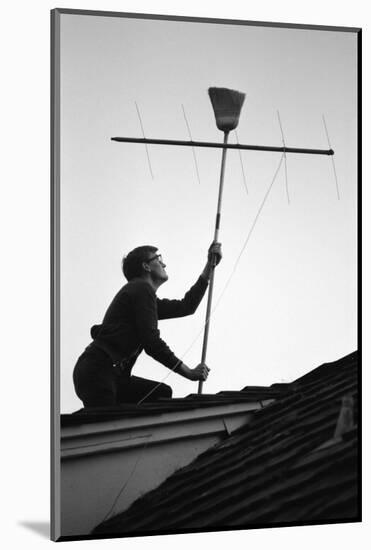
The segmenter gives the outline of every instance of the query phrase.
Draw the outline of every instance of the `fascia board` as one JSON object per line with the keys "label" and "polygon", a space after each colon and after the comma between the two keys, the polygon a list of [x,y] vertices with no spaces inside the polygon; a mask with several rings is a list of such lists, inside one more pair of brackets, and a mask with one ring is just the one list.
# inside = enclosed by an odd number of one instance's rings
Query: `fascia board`
{"label": "fascia board", "polygon": [[[263,402],[220,406],[207,409],[166,413],[156,418],[155,423],[153,417],[145,419],[139,418],[114,420],[109,423],[103,423],[65,428],[62,432],[61,459],[66,460],[105,453],[120,452],[135,448],[144,444],[151,446],[194,438],[210,437],[225,432],[229,433],[245,424],[249,419],[254,411],[274,400],[267,400]],[[75,428],[85,428],[79,431]]]}

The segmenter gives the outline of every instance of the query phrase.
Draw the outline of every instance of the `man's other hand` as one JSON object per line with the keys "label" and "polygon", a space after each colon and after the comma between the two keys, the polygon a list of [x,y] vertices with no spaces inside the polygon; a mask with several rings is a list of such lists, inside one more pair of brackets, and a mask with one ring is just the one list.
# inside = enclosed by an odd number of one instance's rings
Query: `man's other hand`
{"label": "man's other hand", "polygon": [[205,381],[207,378],[210,370],[205,363],[200,363],[198,366],[193,369],[191,369],[191,380],[196,381],[200,381],[198,380]]}
{"label": "man's other hand", "polygon": [[221,243],[217,242],[212,242],[208,250],[208,263],[211,265],[217,265],[221,262],[222,256]]}

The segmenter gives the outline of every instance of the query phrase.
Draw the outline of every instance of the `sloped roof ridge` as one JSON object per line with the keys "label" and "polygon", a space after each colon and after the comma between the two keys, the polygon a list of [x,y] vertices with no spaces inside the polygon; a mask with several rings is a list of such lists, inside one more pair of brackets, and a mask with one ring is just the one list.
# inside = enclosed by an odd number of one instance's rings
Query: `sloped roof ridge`
{"label": "sloped roof ridge", "polygon": [[[352,489],[344,502],[344,507],[349,507],[354,500],[354,480],[356,475],[348,465],[354,463],[354,446],[357,430],[353,429],[324,452],[318,448],[325,441],[333,437],[341,404],[341,398],[345,395],[356,395],[357,385],[353,380],[357,373],[355,360],[358,354],[352,353],[336,363],[324,364],[305,376],[292,383],[293,391],[266,407],[254,413],[254,422],[248,426],[235,432],[224,441],[202,454],[191,464],[172,475],[160,487],[141,497],[126,511],[98,527],[96,532],[121,532],[136,529],[158,530],[163,525],[169,530],[178,525],[182,528],[212,525],[232,525],[236,522],[251,521],[252,517],[268,517],[281,512],[273,498],[265,513],[266,499],[274,494],[286,507],[284,511],[295,510],[294,503],[301,499],[308,513],[315,514],[311,499],[314,489],[305,485],[312,475],[306,469],[310,463],[313,467],[313,479],[319,480],[315,487],[317,503],[326,501],[333,484],[345,490],[352,485]],[[286,471],[293,475],[292,485],[301,488],[298,495],[290,496],[290,485],[286,479]],[[274,493],[268,488],[270,481],[277,489]],[[329,463],[320,461],[327,456],[333,456]],[[345,473],[339,477],[339,469],[343,468]],[[329,474],[322,479],[327,467]]]}
{"label": "sloped roof ridge", "polygon": [[[330,520],[340,521],[338,520],[347,521],[354,519],[349,517],[349,508],[357,509],[357,497],[355,497],[353,487],[356,480],[355,480],[346,488],[342,488],[342,490],[337,497],[334,496],[333,500],[329,504],[328,499],[323,499],[320,514],[318,511],[318,502],[313,508],[312,518],[314,522],[323,519],[323,513]],[[304,508],[303,513],[307,512]]]}
{"label": "sloped roof ridge", "polygon": [[[273,412],[274,403],[269,405],[259,412],[259,415],[255,415],[256,423],[259,424],[265,424],[269,417],[273,417],[272,424],[279,425],[283,423],[286,419],[286,414],[290,416],[292,415],[292,405],[300,404],[300,414],[304,415],[302,419],[311,414],[314,406],[321,411],[328,406],[326,399],[332,394],[329,392],[323,392],[316,400],[315,395],[308,396],[304,396],[287,405],[285,404],[284,408],[280,410],[281,415],[280,418],[274,419],[276,410],[279,410],[276,406]],[[333,395],[332,401],[338,405],[341,398],[345,395],[355,395],[356,389],[355,385],[344,385],[336,389],[338,390]]]}
{"label": "sloped roof ridge", "polygon": [[[194,524],[195,527],[202,526],[202,515],[211,511],[219,511],[219,515],[213,518],[217,521],[228,520],[230,526],[230,519],[235,515],[233,508],[237,506],[237,513],[241,513],[241,505],[245,501],[245,506],[254,509],[260,501],[265,501],[265,494],[271,497],[276,494],[287,493],[290,487],[280,487],[280,476],[277,472],[276,465],[272,464],[270,468],[265,474],[265,480],[267,488],[255,496],[254,491],[261,483],[258,477],[259,470],[264,470],[263,466],[259,465],[254,471],[245,472],[246,479],[245,483],[250,480],[248,496],[244,492],[244,481],[239,478],[232,484],[230,478],[226,477],[222,494],[215,498],[215,486],[211,484],[211,488],[200,493],[196,491],[196,496],[192,501],[192,507],[184,498],[184,493],[178,495],[178,505],[173,504],[167,513],[166,518],[167,527],[176,529],[179,524],[179,516],[184,509],[185,513],[181,515],[181,523],[197,516],[200,525]],[[152,500],[156,510],[151,516],[150,525],[138,509],[137,514],[134,505],[130,514],[126,514],[128,519],[137,519],[135,528],[141,530],[143,525],[156,528],[158,518],[163,517],[160,507],[166,504],[166,498],[159,502],[155,497],[155,491],[152,491]],[[297,473],[297,479],[303,480],[303,477],[313,481],[323,472],[333,472],[332,464],[322,464],[319,471],[313,473]],[[339,460],[351,459],[351,453],[345,454],[344,446],[339,453]],[[229,497],[229,506],[227,511],[223,505],[225,492]],[[313,494],[313,485],[308,490],[308,494]],[[289,483],[294,485],[295,480],[291,477]],[[344,483],[348,483],[348,479],[343,479]],[[296,496],[295,501],[299,502]]]}
{"label": "sloped roof ridge", "polygon": [[[278,408],[281,414],[285,414],[286,411],[291,409],[291,406],[299,402],[303,405],[307,404],[311,405],[314,398],[317,403],[319,396],[323,401],[330,394],[337,398],[340,395],[344,395],[344,390],[347,389],[347,393],[351,393],[357,389],[357,382],[350,382],[342,378],[338,381],[334,381],[332,377],[332,385],[320,389],[318,394],[315,391],[318,385],[311,384],[308,389],[301,387],[296,390],[294,390],[285,398],[274,401],[259,411],[259,415],[258,419],[262,422],[266,422],[266,417],[271,416]],[[336,393],[333,392],[336,388]]]}
{"label": "sloped roof ridge", "polygon": [[[223,471],[207,477],[207,482],[202,483],[204,472],[198,472],[197,479],[195,474],[192,479],[192,488],[183,484],[183,490],[178,490],[178,504],[171,507],[170,515],[178,515],[182,510],[186,511],[189,506],[187,498],[189,494],[195,493],[196,495],[192,500],[192,513],[196,512],[199,513],[203,508],[208,509],[210,505],[209,503],[204,503],[205,496],[212,498],[213,504],[218,502],[223,497],[218,497],[219,493],[233,492],[238,496],[243,489],[243,485],[249,482],[249,488],[253,489],[255,485],[254,481],[259,474],[263,472],[266,480],[274,481],[277,475],[277,466],[281,463],[295,462],[297,455],[304,449],[312,448],[303,436],[303,443],[300,447],[298,439],[292,439],[290,448],[286,450],[286,454],[276,459],[273,452],[274,448],[269,451],[263,448],[261,453],[253,456],[253,464],[248,460],[248,456],[252,454],[251,448],[245,456],[239,456],[239,462],[223,469]],[[168,496],[163,495],[160,501],[156,499],[156,506],[161,516],[161,507],[172,501],[173,492],[178,488],[173,486],[167,490]],[[264,465],[261,461],[267,454],[270,458],[270,463]],[[135,511],[133,506],[132,513],[132,517],[136,516]],[[219,480],[222,480],[216,487],[215,482]],[[157,520],[154,514],[153,521]],[[202,492],[198,491],[202,487]],[[154,493],[153,498],[157,498]],[[138,511],[140,516],[140,507]],[[319,438],[318,441],[324,440]]]}
{"label": "sloped roof ridge", "polygon": [[[276,445],[272,441],[268,453],[264,446],[260,454],[258,441],[253,437],[248,448],[240,452],[237,463],[235,456],[230,465],[224,455],[223,460],[223,471],[211,476],[207,474],[207,469],[213,471],[211,467],[213,463],[218,462],[218,456],[214,459],[215,448],[203,454],[210,455],[197,458],[197,465],[193,464],[192,488],[187,483],[184,487],[182,478],[187,475],[188,468],[183,469],[172,476],[172,482],[167,484],[167,489],[160,502],[156,498],[156,506],[160,515],[160,508],[172,500],[173,493],[177,492],[181,502],[174,509],[174,503],[171,508],[174,513],[179,514],[183,509],[182,503],[188,503],[187,495],[191,495],[197,489],[200,479],[203,490],[201,494],[191,500],[193,509],[199,499],[203,499],[206,494],[213,496],[216,481],[222,480],[215,490],[216,493],[233,490],[238,490],[238,486],[242,483],[244,478],[251,481],[251,476],[258,475],[262,468],[253,468],[249,467],[249,455],[251,455],[251,447],[254,447],[254,462],[274,453]],[[273,472],[279,463],[287,463],[289,456],[294,464],[299,453],[311,450],[319,444],[333,435],[333,428],[338,414],[339,404],[334,409],[331,419],[324,424],[322,418],[318,419],[319,432],[316,439],[308,442],[305,431],[301,437],[291,436],[285,443],[286,451],[277,462],[273,457],[270,461]],[[130,514],[133,520],[136,516],[134,504]],[[293,431],[303,431],[302,422]],[[208,479],[206,484],[201,482],[206,474]],[[267,463],[264,467],[266,477],[268,474]],[[138,501],[139,511],[143,502]],[[265,439],[258,433],[258,439]],[[150,492],[147,496],[149,502],[151,498]],[[282,443],[278,441],[278,446],[282,448]],[[154,522],[157,514],[152,514]],[[249,468],[249,473],[245,473],[246,468]],[[181,517],[186,520],[187,514]],[[254,431],[250,427],[249,432]],[[227,476],[227,480],[223,479]]]}
{"label": "sloped roof ridge", "polygon": [[347,355],[346,356],[331,362],[327,362],[322,364],[309,372],[294,380],[291,384],[298,385],[303,384],[303,382],[307,384],[311,379],[316,378],[320,376],[331,377],[332,374],[341,369],[345,369],[345,370],[354,368],[358,362],[358,350],[357,350]]}
{"label": "sloped roof ridge", "polygon": [[[240,428],[233,433],[233,438],[229,438],[223,442],[219,443],[217,448],[232,447],[240,444],[244,439],[251,438],[252,431],[258,431],[258,438],[264,438],[266,432],[283,425],[287,420],[294,422],[298,414],[297,412],[293,412],[292,407],[300,402],[301,406],[300,411],[302,415],[301,420],[303,422],[313,413],[315,405],[317,412],[328,410],[329,406],[326,401],[327,393],[319,399],[305,399],[300,395],[294,400],[290,398],[289,400],[285,399],[279,402],[277,401],[254,413],[253,421],[248,426]],[[340,404],[340,397],[344,395],[344,390],[348,394],[351,388],[343,384],[333,399],[333,407],[338,411]],[[266,424],[268,417],[272,417],[269,426],[264,430],[262,430]],[[213,447],[203,453],[206,455],[213,452]],[[280,413],[278,418],[276,415],[276,410]]]}
{"label": "sloped roof ridge", "polygon": [[[277,465],[273,462],[267,472],[260,462],[254,470],[245,471],[246,481],[250,481],[248,495],[244,494],[244,479],[238,478],[235,484],[231,484],[231,480],[227,475],[222,494],[219,498],[215,498],[215,485],[212,483],[210,490],[205,490],[201,493],[196,490],[196,496],[192,501],[192,507],[189,506],[189,501],[185,500],[183,493],[178,495],[180,504],[176,506],[172,505],[167,514],[167,526],[175,529],[178,525],[178,519],[182,509],[187,512],[181,516],[181,523],[196,516],[200,521],[199,525],[192,523],[195,527],[202,526],[202,514],[209,514],[211,510],[219,510],[219,514],[214,517],[215,521],[220,521],[228,519],[228,525],[231,525],[231,518],[235,515],[233,511],[233,501],[239,516],[241,515],[241,504],[246,500],[246,506],[253,510],[261,501],[265,501],[264,492],[268,496],[272,497],[281,493],[286,494],[289,490],[289,485],[282,489],[280,475],[277,471]],[[314,474],[296,473],[297,479],[290,477],[289,484],[294,485],[297,480],[301,480],[301,484],[305,478],[314,481],[324,472],[332,474],[334,464],[323,463]],[[352,460],[351,452],[346,453],[346,444],[337,447],[337,455],[340,462]],[[161,516],[161,507],[165,502],[160,502],[153,496],[156,506],[157,514],[152,515],[150,524],[156,527],[157,518]],[[266,490],[255,496],[254,491],[261,483],[258,476],[260,470],[265,470],[264,475]],[[228,509],[223,505],[225,493],[228,493]],[[139,514],[136,528],[141,528],[141,519],[142,515],[138,509]],[[342,483],[346,484],[353,478],[351,474],[347,479],[343,478]],[[313,495],[313,482],[306,495]],[[299,498],[295,497],[294,502],[298,503]],[[324,487],[324,491],[328,490]]]}
{"label": "sloped roof ridge", "polygon": [[[235,447],[245,440],[249,447],[245,449],[248,455],[253,445],[256,453],[261,443],[265,440],[267,433],[272,432],[277,425],[271,424],[268,429],[264,431],[255,423],[252,423],[243,429],[239,428],[238,432],[243,432],[236,436],[236,432],[230,437],[225,442],[239,438],[235,443],[230,444],[226,447],[223,442],[209,449],[200,455],[197,460],[197,466],[194,463],[174,473],[172,477],[175,485],[182,482],[183,478],[188,475],[188,471],[192,471],[195,476],[198,472],[202,476],[212,465],[216,466],[219,460],[223,462],[224,469],[228,467],[229,460],[235,460]],[[290,428],[290,433],[295,435],[295,441],[298,441],[297,433],[302,432],[304,428],[316,425],[322,430],[327,430],[329,425],[333,425],[338,416],[340,408],[340,404],[333,404],[330,422],[324,423],[321,417],[316,418],[311,422],[306,422],[306,418],[301,420],[298,424]],[[226,449],[222,457],[217,456],[220,449]],[[282,431],[277,433],[271,440],[273,443],[275,437],[281,437]],[[324,404],[322,409],[327,408],[328,415],[330,414],[329,407]],[[281,419],[276,423],[285,427],[284,420],[282,424]],[[255,417],[259,416],[255,412]],[[329,437],[333,435],[330,432]],[[304,432],[304,438],[306,437]]]}
{"label": "sloped roof ridge", "polygon": [[[241,428],[234,433],[232,438],[228,437],[226,441],[230,451],[222,457],[224,464],[229,455],[233,456],[234,451],[233,447],[248,439],[250,444],[258,445],[260,440],[264,439],[266,432],[271,432],[273,428],[284,424],[289,416],[293,420],[291,408],[292,404],[291,399],[286,411],[281,409],[279,418],[271,423],[265,432],[261,431],[260,424],[264,424],[266,417],[262,423],[262,417],[268,413],[269,409],[276,406],[278,402],[273,403],[262,410],[257,411],[254,415],[254,422],[245,427]],[[292,430],[296,432],[302,431],[304,426],[322,425],[323,419],[317,415],[325,410],[330,412],[328,403],[325,398],[329,392],[325,392],[321,399],[316,399],[315,403],[311,400],[300,398],[302,404],[307,403],[306,412]],[[209,467],[210,463],[214,462],[214,453],[225,446],[223,441],[217,446],[207,450],[198,457],[199,468],[205,460],[205,467]],[[338,415],[340,404],[336,398],[343,395],[346,388],[349,393],[349,388],[346,383],[338,384],[339,390],[333,397],[333,401],[331,421],[335,421]],[[174,474],[174,480],[179,476],[183,477],[187,475],[188,466]],[[313,412],[313,406],[314,404],[318,414],[313,418],[311,422],[306,422]],[[253,435],[254,432],[258,432],[255,438]],[[190,465],[189,468],[194,470],[194,466]],[[283,399],[281,405],[287,400]],[[232,443],[235,438],[236,440],[235,444]]]}
{"label": "sloped roof ridge", "polygon": [[[230,465],[227,463],[223,464],[223,470],[211,475],[208,471],[214,472],[209,468],[205,468],[205,464],[193,468],[192,485],[181,483],[179,479],[175,480],[176,475],[170,476],[174,479],[172,483],[165,482],[167,491],[163,493],[160,502],[156,496],[156,490],[149,493],[137,501],[138,513],[145,499],[150,502],[152,498],[156,500],[156,506],[160,513],[160,507],[171,501],[175,493],[178,497],[180,502],[176,507],[172,506],[172,512],[177,513],[188,505],[187,495],[196,492],[196,497],[192,499],[193,509],[198,499],[203,499],[205,494],[211,496],[216,492],[237,489],[243,483],[254,479],[262,470],[267,477],[271,470],[274,478],[277,467],[280,463],[290,463],[295,464],[296,458],[303,452],[307,452],[315,448],[332,433],[333,422],[327,422],[322,428],[316,439],[309,442],[305,434],[300,437],[291,437],[289,441],[282,442],[278,441],[270,446],[269,450],[265,447],[257,448],[252,441],[251,447],[240,452],[238,462]],[[276,448],[285,448],[283,456],[275,457]],[[131,511],[132,517],[136,516],[135,503]],[[200,481],[203,488],[202,494],[197,491]],[[268,464],[261,461],[265,457],[270,457]],[[253,464],[250,463],[250,457],[254,451]],[[215,482],[219,480],[223,480],[217,487]],[[239,472],[243,475],[236,477]]]}
{"label": "sloped roof ridge", "polygon": [[[325,473],[331,475],[333,471],[333,464],[322,463],[318,471],[312,472],[297,473],[294,477],[290,468],[290,478],[286,481],[286,485],[282,488],[282,482],[280,477],[272,468],[272,475],[269,477],[268,482],[262,492],[256,494],[254,490],[262,484],[258,479],[249,485],[249,491],[246,493],[242,493],[243,489],[239,490],[235,495],[235,499],[237,506],[237,514],[221,505],[219,506],[220,512],[218,519],[220,521],[228,521],[229,524],[233,523],[233,516],[237,515],[237,521],[240,521],[241,516],[248,508],[252,511],[256,510],[261,516],[261,510],[258,510],[260,503],[264,504],[266,512],[268,511],[266,507],[268,503],[266,499],[273,501],[275,506],[275,497],[280,496],[289,501],[295,501],[298,506],[300,499],[296,496],[293,498],[289,495],[291,487],[301,485],[310,480],[310,487],[303,487],[307,493],[305,496],[313,495],[315,489],[314,485],[320,476]],[[200,508],[194,509],[198,518],[202,513]],[[345,454],[342,453],[340,458],[343,462]],[[349,452],[345,459],[351,458]],[[210,512],[205,507],[206,513]],[[343,478],[342,482],[348,481]],[[301,498],[305,497],[302,493]]]}
{"label": "sloped roof ridge", "polygon": [[[330,483],[323,483],[324,474],[328,475],[327,482],[330,482],[333,477],[331,465],[322,465],[321,469],[307,476],[306,483],[310,482],[310,486],[304,486],[302,494],[298,497],[297,495],[291,496],[289,492],[290,484],[295,487],[295,480],[291,478],[286,486],[284,491],[278,487],[276,491],[267,489],[265,495],[259,494],[259,499],[246,499],[246,504],[239,502],[235,513],[229,509],[224,515],[222,510],[222,517],[219,516],[219,521],[228,521],[228,525],[232,526],[241,522],[241,507],[243,507],[242,513],[249,513],[249,521],[254,523],[254,518],[269,520],[272,513],[277,510],[277,506],[275,502],[275,497],[281,496],[282,507],[284,507],[287,518],[287,506],[303,507],[302,517],[308,517],[308,510],[305,505],[309,502],[309,507],[318,508],[318,503],[313,504],[313,497],[314,493],[325,495],[328,490]],[[345,490],[354,479],[353,475],[349,475],[339,480],[339,491]],[[267,501],[268,495],[273,503]],[[265,508],[262,514],[262,504]],[[280,521],[279,516],[275,521]]]}

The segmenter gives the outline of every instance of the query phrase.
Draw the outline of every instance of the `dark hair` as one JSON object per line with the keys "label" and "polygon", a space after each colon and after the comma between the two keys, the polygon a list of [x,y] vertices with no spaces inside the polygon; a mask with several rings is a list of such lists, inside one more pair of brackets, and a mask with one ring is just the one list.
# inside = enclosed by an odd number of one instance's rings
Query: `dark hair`
{"label": "dark hair", "polygon": [[124,275],[128,281],[143,274],[143,268],[142,264],[151,257],[150,255],[159,249],[153,246],[146,245],[137,247],[124,256],[122,260],[122,270]]}

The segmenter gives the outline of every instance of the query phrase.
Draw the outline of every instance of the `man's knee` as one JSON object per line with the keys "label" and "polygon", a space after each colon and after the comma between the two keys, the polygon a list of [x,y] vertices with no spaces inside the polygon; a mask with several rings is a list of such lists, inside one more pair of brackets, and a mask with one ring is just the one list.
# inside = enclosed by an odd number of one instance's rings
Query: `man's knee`
{"label": "man's knee", "polygon": [[161,384],[160,388],[161,397],[164,398],[171,398],[173,393],[172,389],[169,385],[165,384]]}

